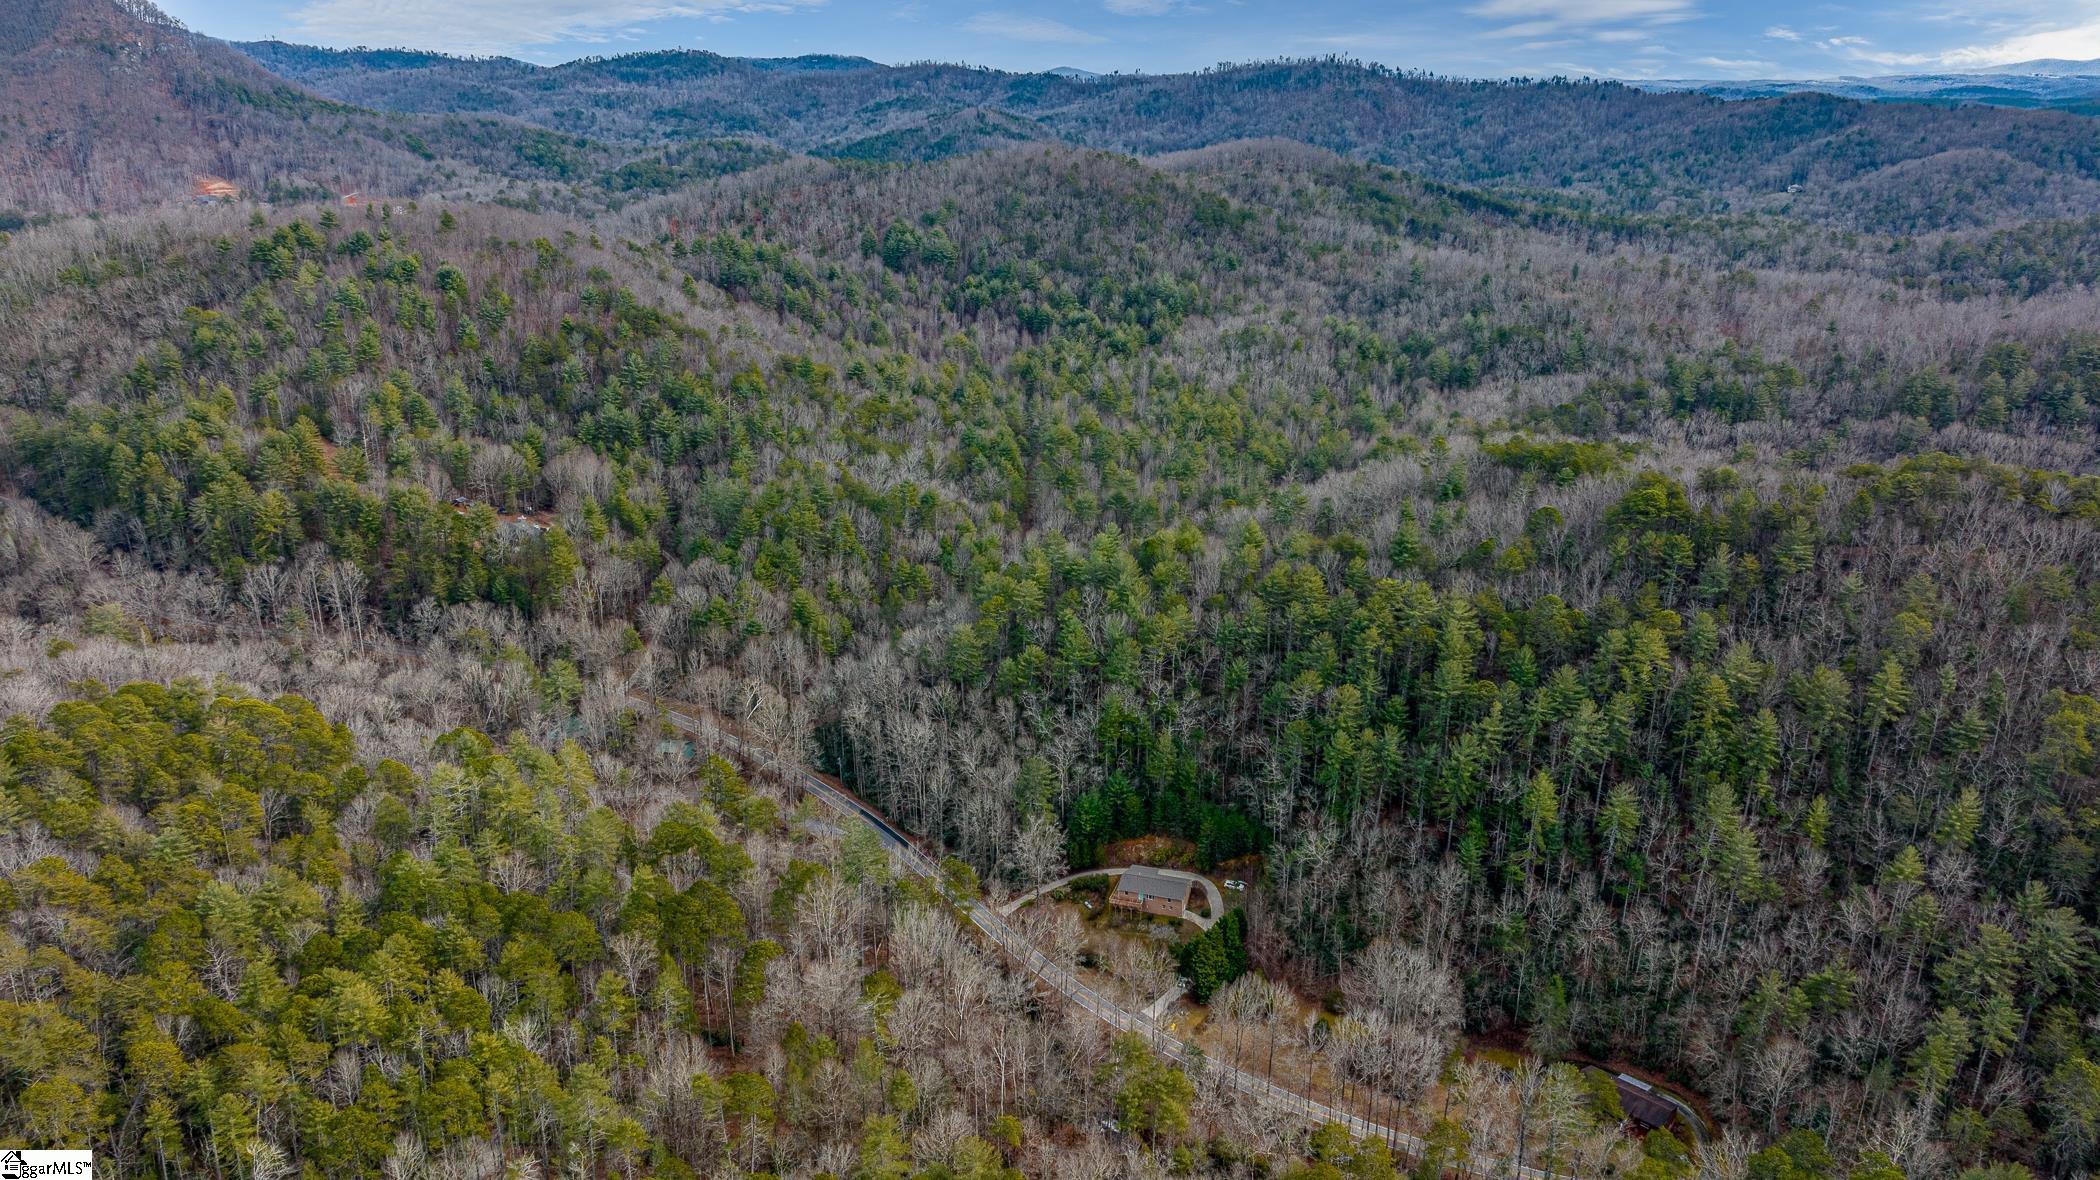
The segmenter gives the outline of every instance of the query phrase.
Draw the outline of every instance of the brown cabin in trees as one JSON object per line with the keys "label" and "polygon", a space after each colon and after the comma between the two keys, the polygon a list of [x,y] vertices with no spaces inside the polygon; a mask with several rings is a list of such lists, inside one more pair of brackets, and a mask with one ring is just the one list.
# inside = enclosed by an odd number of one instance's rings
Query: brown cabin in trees
{"label": "brown cabin in trees", "polygon": [[1179,918],[1184,915],[1191,884],[1187,879],[1170,877],[1159,870],[1148,866],[1134,866],[1121,874],[1110,897],[1111,904],[1117,907],[1136,910],[1155,915]]}
{"label": "brown cabin in trees", "polygon": [[1615,1075],[1614,1080],[1621,1106],[1629,1121],[1643,1132],[1666,1128],[1678,1118],[1679,1112],[1676,1106],[1656,1092],[1650,1084],[1623,1073]]}

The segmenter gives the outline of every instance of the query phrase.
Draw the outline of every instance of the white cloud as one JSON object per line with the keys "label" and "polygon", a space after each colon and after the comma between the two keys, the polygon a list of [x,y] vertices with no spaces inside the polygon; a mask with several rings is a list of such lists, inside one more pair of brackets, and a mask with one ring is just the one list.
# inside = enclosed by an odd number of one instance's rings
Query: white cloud
{"label": "white cloud", "polygon": [[1936,54],[1922,53],[1907,53],[1876,51],[1856,51],[1846,55],[1853,61],[1893,70],[1913,70],[1941,65],[1941,60]]}
{"label": "white cloud", "polygon": [[1882,49],[1864,36],[1834,35],[1813,42],[1817,47],[1852,61],[1893,69],[1940,68],[1954,70],[1970,70],[2046,58],[2085,60],[2100,58],[2100,0],[1963,0],[1958,4],[1923,9],[1910,16],[1927,27],[1967,27],[1967,43],[1944,47],[1912,47],[1902,51]]}
{"label": "white cloud", "polygon": [[408,46],[471,54],[513,53],[528,47],[568,41],[603,42],[636,24],[672,18],[722,18],[743,13],[791,11],[819,6],[824,0],[443,0],[311,0],[290,15],[297,38],[330,45]]}
{"label": "white cloud", "polygon": [[1775,63],[1759,59],[1733,59],[1709,56],[1695,59],[1693,64],[1739,73],[1760,72],[1773,72],[1781,68]]}
{"label": "white cloud", "polygon": [[2029,30],[1993,43],[1961,47],[1944,53],[1941,58],[1947,65],[1975,67],[2000,65],[2047,58],[2078,60],[2100,58],[2100,18],[2082,24]]}
{"label": "white cloud", "polygon": [[1764,31],[1764,36],[1769,39],[1797,42],[1802,39],[1801,34],[1790,28],[1782,25],[1776,25],[1768,28]]}
{"label": "white cloud", "polygon": [[1165,15],[1176,7],[1176,0],[1103,0],[1103,8],[1112,13],[1125,16],[1156,16]]}
{"label": "white cloud", "polygon": [[963,30],[974,34],[1035,43],[1090,44],[1103,42],[1105,38],[1052,19],[1000,12],[983,12],[973,16],[962,25]]}
{"label": "white cloud", "polygon": [[1873,43],[1866,38],[1854,35],[1833,36],[1815,43],[1818,47],[1854,62],[1889,69],[1908,69],[1941,64],[1940,56],[1935,53],[1897,52],[1873,49]]}
{"label": "white cloud", "polygon": [[1487,31],[1484,35],[1508,38],[1532,38],[1548,36],[1564,31],[1568,26],[1558,22],[1547,20],[1531,20],[1509,25]]}
{"label": "white cloud", "polygon": [[1562,29],[1631,23],[1652,24],[1673,22],[1689,18],[1695,11],[1694,0],[1484,0],[1466,9],[1473,15],[1491,20],[1505,20],[1518,22],[1500,31],[1507,35],[1536,35]]}

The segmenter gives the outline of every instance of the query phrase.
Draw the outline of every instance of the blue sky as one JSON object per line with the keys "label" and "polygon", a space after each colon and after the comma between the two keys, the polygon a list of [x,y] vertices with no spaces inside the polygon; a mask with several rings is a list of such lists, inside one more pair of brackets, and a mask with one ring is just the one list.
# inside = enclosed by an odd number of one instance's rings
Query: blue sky
{"label": "blue sky", "polygon": [[835,52],[894,62],[933,59],[1033,71],[1067,64],[1097,71],[1177,72],[1229,61],[1334,53],[1446,74],[1487,77],[1591,74],[1629,78],[1829,77],[1979,67],[2045,57],[2100,59],[2100,0],[1892,0],[1882,4],[1780,0],[1458,0],[1454,4],[1385,0],[910,0],[162,0],[163,7],[198,31],[232,40],[268,37],[336,46],[405,46],[556,62],[588,55],[686,46],[745,56]]}

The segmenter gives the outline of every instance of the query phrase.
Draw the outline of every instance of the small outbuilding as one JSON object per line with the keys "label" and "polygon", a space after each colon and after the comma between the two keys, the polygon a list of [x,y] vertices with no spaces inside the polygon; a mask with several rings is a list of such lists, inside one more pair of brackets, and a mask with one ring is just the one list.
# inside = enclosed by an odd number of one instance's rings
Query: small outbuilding
{"label": "small outbuilding", "polygon": [[1111,904],[1120,908],[1137,910],[1154,915],[1178,918],[1184,916],[1191,885],[1189,879],[1169,876],[1160,870],[1149,866],[1134,866],[1121,874],[1110,897]]}

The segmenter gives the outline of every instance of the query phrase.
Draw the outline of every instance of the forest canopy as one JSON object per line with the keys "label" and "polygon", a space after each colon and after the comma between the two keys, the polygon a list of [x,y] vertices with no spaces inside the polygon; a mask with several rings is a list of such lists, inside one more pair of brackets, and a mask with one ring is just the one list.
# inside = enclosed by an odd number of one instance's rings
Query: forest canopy
{"label": "forest canopy", "polygon": [[[2035,121],[2016,112],[1860,111],[1815,97],[1741,110],[1572,82],[1478,87],[1319,61],[1085,85],[942,68],[645,56],[538,68],[419,55],[257,50],[328,100],[155,24],[135,35],[200,103],[168,129],[302,127],[402,184],[353,201],[258,170],[241,194],[130,213],[133,174],[104,174],[108,216],[20,215],[0,238],[0,1033],[0,1137],[92,1145],[123,1175],[1073,1176],[1370,1177],[1512,1170],[1676,1180],[2080,1177],[2100,1163],[2100,351],[2083,140],[2019,139],[2046,186],[2001,185],[1988,209],[1888,179],[1916,139],[1948,170]],[[1546,155],[1490,174],[1437,165],[1473,139],[1577,109],[1672,112],[1648,137],[1673,173]],[[1110,1027],[995,952],[979,904],[1119,1008],[1159,1011],[1193,1051]],[[1234,1099],[1222,1063],[1419,1137],[1366,1142]],[[1192,916],[1116,913],[1096,871],[1141,862],[1209,877]],[[874,830],[805,796],[806,770],[865,801],[941,863],[937,882],[897,872]],[[1828,183],[1798,205],[1694,188],[1714,169],[1774,181],[1782,145],[1808,143]],[[1218,117],[1249,136],[1310,110],[1350,142],[1212,144],[1165,114],[1222,93]],[[1368,137],[1438,95],[1478,115],[1406,144]],[[869,115],[901,76],[969,106]],[[92,170],[36,172],[39,209],[87,199]],[[809,104],[761,127],[751,109],[800,84]],[[1740,132],[1707,155],[1669,154],[1723,125]],[[662,132],[623,101],[665,98]]]}

